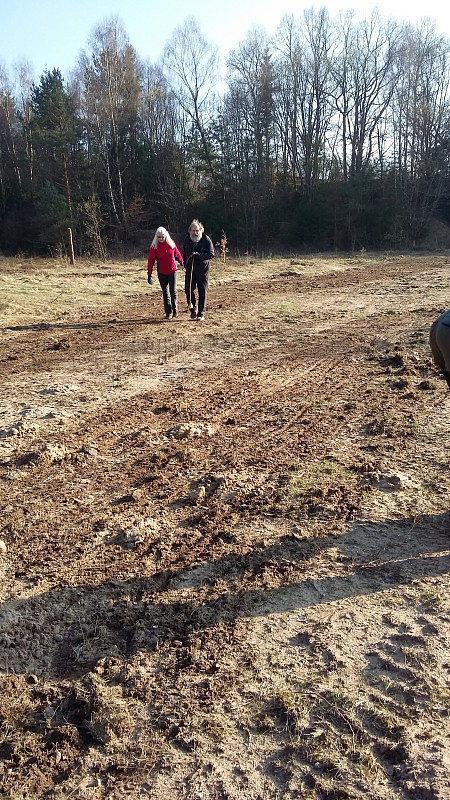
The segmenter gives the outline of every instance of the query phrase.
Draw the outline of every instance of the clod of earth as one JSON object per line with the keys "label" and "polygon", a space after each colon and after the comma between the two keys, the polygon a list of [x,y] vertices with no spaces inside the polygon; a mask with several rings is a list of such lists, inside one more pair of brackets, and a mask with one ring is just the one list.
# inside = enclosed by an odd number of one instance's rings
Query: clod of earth
{"label": "clod of earth", "polygon": [[433,381],[427,380],[423,380],[418,383],[417,388],[422,390],[429,391],[435,391],[437,387],[435,383]]}
{"label": "clod of earth", "polygon": [[69,452],[65,446],[61,444],[47,444],[44,449],[43,456],[49,460],[50,462],[59,463],[66,459],[69,455]]}
{"label": "clod of earth", "polygon": [[166,431],[166,435],[170,438],[181,439],[199,437],[207,437],[211,436],[215,433],[213,426],[208,423],[182,423]]}
{"label": "clod of earth", "polygon": [[402,478],[398,475],[393,474],[389,475],[381,475],[379,476],[376,484],[376,488],[386,491],[399,491],[402,487]]}

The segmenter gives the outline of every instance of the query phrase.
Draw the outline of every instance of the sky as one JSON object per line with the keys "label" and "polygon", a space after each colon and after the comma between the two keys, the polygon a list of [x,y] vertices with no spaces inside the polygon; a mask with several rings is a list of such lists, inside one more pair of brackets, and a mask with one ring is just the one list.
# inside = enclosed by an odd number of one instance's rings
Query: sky
{"label": "sky", "polygon": [[[375,4],[369,0],[330,0],[323,2],[292,0],[200,0],[190,3],[179,0],[64,0],[0,0],[0,64],[11,70],[15,63],[25,59],[32,63],[37,80],[45,69],[59,68],[65,78],[75,66],[80,51],[87,46],[92,29],[109,16],[116,15],[122,20],[131,42],[142,58],[157,62],[174,29],[190,14],[196,17],[206,38],[217,47],[220,53],[225,54],[240,42],[254,25],[261,25],[270,33],[274,32],[284,13],[300,15],[305,8],[326,6],[333,17],[341,10],[354,9],[362,18],[370,16]],[[450,36],[450,3],[445,0],[395,0],[380,0],[376,4],[383,17],[391,17],[416,23],[426,16],[435,20],[439,32]]]}

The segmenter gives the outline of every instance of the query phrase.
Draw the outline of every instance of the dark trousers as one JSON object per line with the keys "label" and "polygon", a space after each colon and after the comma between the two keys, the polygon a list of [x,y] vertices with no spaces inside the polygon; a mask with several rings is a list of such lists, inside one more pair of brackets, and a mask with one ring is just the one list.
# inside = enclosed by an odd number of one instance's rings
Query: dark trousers
{"label": "dark trousers", "polygon": [[177,273],[175,272],[169,275],[166,275],[158,272],[158,278],[162,290],[165,314],[167,316],[171,313],[177,312],[178,308],[177,301],[178,301],[177,292]]}
{"label": "dark trousers", "polygon": [[444,325],[438,320],[432,324],[430,332],[430,345],[435,365],[441,371],[450,387],[450,328]]}
{"label": "dark trousers", "polygon": [[[186,267],[185,282],[185,288],[186,298],[189,306],[196,310],[199,315],[204,313],[206,308],[209,278],[209,265],[205,267],[194,265],[194,268],[190,265]],[[198,292],[198,302],[197,304],[196,289]]]}

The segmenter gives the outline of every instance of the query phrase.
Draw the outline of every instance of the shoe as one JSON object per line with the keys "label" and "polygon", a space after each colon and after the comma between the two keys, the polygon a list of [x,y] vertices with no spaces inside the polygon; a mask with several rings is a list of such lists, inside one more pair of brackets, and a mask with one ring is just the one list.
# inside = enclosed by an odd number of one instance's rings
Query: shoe
{"label": "shoe", "polygon": [[200,314],[198,314],[196,319],[198,320],[196,321],[204,321],[205,317],[206,316],[202,313]]}
{"label": "shoe", "polygon": [[196,320],[197,318],[197,313],[195,309],[193,307],[190,312],[190,316],[191,320]]}
{"label": "shoe", "polygon": [[167,320],[171,320],[173,317],[173,313],[171,312],[165,316],[166,321]]}
{"label": "shoe", "polygon": [[178,310],[177,308],[173,310],[173,316],[174,318],[178,317]]}

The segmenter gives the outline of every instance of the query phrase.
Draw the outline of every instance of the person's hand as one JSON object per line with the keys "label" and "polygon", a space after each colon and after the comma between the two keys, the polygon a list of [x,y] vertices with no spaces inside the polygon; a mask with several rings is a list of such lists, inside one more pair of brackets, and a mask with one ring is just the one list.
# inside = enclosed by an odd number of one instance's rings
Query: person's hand
{"label": "person's hand", "polygon": [[152,275],[148,274],[148,278],[147,278],[149,286],[150,285],[154,284],[153,283],[153,279]]}

